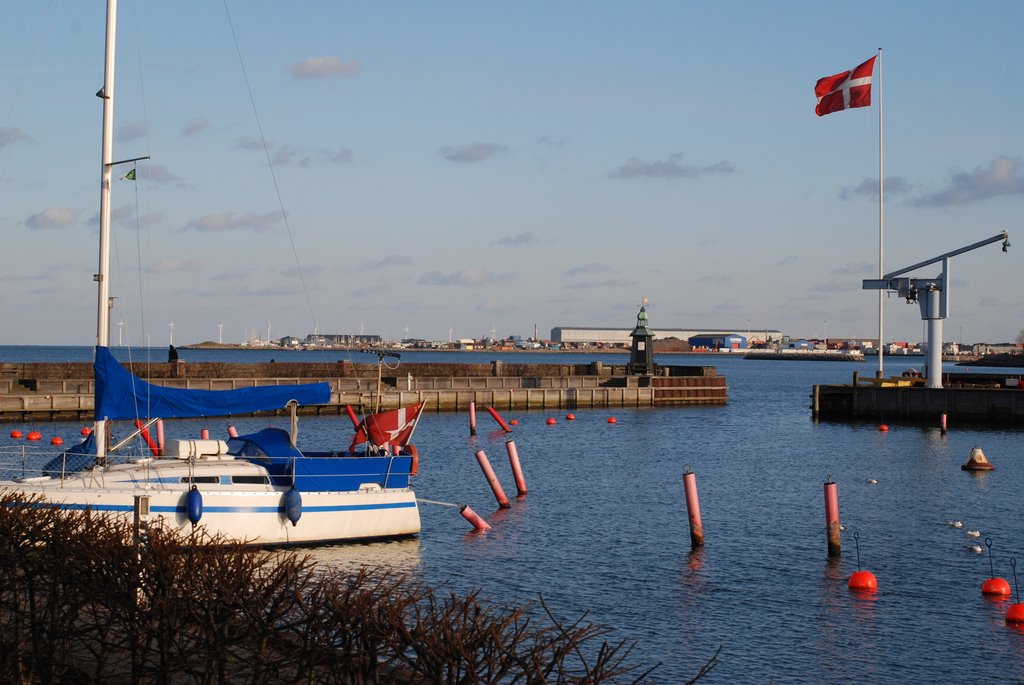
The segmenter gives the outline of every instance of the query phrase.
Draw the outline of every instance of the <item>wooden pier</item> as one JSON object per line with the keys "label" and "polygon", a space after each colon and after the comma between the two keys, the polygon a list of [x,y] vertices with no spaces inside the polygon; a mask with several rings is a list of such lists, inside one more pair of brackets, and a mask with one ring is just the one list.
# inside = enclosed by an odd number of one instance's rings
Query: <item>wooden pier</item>
{"label": "wooden pier", "polygon": [[943,388],[925,388],[923,379],[911,377],[862,378],[854,372],[851,385],[813,385],[811,408],[814,418],[868,420],[883,422],[907,421],[938,424],[944,413],[950,423],[981,423],[995,425],[1024,425],[1024,375],[1008,373],[1004,375],[965,373],[943,374]]}
{"label": "wooden pier", "polygon": [[[628,407],[658,407],[727,404],[728,396],[727,378],[718,375],[715,367],[691,366],[661,366],[654,376],[626,376],[625,365],[591,364],[507,364],[497,361],[486,364],[401,364],[396,375],[381,375],[380,409],[391,409],[423,401],[428,412],[466,411],[471,403],[503,410],[541,410]],[[377,366],[371,364],[298,362],[249,364],[193,363],[177,362],[134,365],[134,372],[151,384],[186,389],[220,390],[267,385],[290,385],[322,381],[331,384],[331,403],[300,408],[300,414],[341,414],[347,404],[364,414],[377,407]],[[92,365],[79,363],[51,364],[0,364],[0,421],[43,420],[92,420],[93,407]]]}

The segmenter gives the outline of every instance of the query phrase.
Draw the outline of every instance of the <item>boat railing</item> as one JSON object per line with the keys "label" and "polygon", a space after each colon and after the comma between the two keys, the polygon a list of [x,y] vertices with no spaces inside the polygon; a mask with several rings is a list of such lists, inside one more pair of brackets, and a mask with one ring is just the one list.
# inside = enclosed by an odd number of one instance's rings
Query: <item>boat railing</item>
{"label": "boat railing", "polygon": [[51,449],[26,445],[0,447],[0,481],[15,480],[22,481],[45,477],[46,465],[55,457],[61,454]]}

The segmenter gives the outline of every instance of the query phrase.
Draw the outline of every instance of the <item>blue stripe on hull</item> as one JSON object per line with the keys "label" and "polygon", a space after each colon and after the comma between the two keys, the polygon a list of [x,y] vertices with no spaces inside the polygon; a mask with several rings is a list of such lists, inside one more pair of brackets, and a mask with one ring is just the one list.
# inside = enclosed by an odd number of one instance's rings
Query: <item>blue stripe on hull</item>
{"label": "blue stripe on hull", "polygon": [[[405,502],[371,504],[303,506],[302,513],[320,513],[386,510],[412,508],[417,506],[415,501]],[[134,511],[134,505],[61,503],[36,502],[28,505],[37,508],[49,508],[54,507],[66,510],[103,512],[124,513]],[[203,513],[234,514],[256,513],[269,514],[282,514],[284,510],[283,506],[203,506]],[[152,505],[150,511],[156,513],[187,514],[187,506]]]}
{"label": "blue stripe on hull", "polygon": [[[417,507],[415,502],[350,505],[337,505],[303,506],[303,513],[322,513],[400,509]],[[269,507],[251,506],[247,507],[235,506],[204,506],[203,513],[262,513],[281,514],[285,510],[279,506]],[[134,509],[133,505],[92,505],[63,503],[57,506],[63,509],[72,510],[82,510],[89,509],[96,512],[130,512]],[[151,506],[151,512],[158,513],[165,513],[186,514],[187,510],[185,506]]]}

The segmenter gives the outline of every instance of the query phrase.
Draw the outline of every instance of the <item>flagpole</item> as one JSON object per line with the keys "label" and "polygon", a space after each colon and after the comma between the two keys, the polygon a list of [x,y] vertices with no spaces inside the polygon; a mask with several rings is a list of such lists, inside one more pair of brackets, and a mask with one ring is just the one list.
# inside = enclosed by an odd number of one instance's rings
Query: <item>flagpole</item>
{"label": "flagpole", "polygon": [[[878,115],[879,137],[879,213],[878,217],[879,247],[878,245],[879,255],[878,277],[882,280],[884,273],[884,157],[882,63],[882,48],[878,48]],[[884,377],[884,292],[881,288],[878,292],[878,324],[879,338],[878,361],[878,378]]]}

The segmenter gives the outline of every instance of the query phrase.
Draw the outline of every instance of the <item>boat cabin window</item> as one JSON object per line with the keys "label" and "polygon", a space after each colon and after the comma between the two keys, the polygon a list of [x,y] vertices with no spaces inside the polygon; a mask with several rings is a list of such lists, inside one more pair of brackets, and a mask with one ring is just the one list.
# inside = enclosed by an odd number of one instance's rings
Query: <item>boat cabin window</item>
{"label": "boat cabin window", "polygon": [[260,484],[265,485],[270,483],[269,477],[264,475],[237,475],[232,477],[232,483],[237,484]]}
{"label": "boat cabin window", "polygon": [[182,476],[179,482],[184,483],[220,483],[220,476],[197,476],[190,478],[187,476]]}

